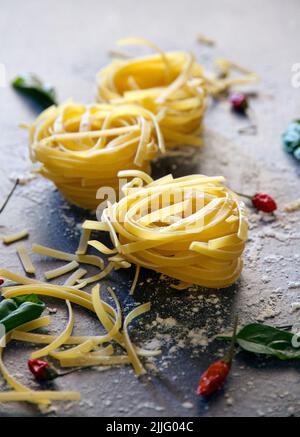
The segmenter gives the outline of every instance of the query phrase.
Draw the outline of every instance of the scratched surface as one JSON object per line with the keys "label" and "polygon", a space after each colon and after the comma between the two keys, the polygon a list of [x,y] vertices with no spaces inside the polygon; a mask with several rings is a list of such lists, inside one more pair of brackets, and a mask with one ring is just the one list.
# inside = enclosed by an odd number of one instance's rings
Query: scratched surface
{"label": "scratched surface", "polygon": [[[198,60],[209,66],[215,57],[223,56],[255,70],[261,76],[260,95],[251,102],[258,130],[257,135],[242,135],[237,132],[249,122],[231,113],[226,102],[209,106],[204,148],[190,155],[160,160],[153,165],[154,176],[159,176],[171,172],[176,176],[196,172],[225,175],[231,188],[249,193],[262,189],[276,196],[280,210],[275,220],[266,220],[250,211],[251,235],[245,258],[246,265],[242,278],[235,286],[223,291],[207,291],[173,292],[153,274],[145,271],[134,299],[128,299],[127,290],[133,275],[133,271],[119,271],[104,281],[104,287],[113,284],[127,312],[136,302],[152,301],[152,310],[132,333],[136,342],[143,345],[153,337],[162,344],[163,354],[157,362],[158,372],[138,381],[129,367],[100,370],[85,370],[58,381],[52,388],[57,389],[80,390],[83,400],[75,404],[58,405],[49,415],[108,416],[277,416],[300,415],[299,392],[299,365],[258,358],[243,354],[238,355],[225,390],[208,401],[196,399],[194,392],[199,375],[218,354],[222,345],[215,341],[205,344],[188,335],[191,330],[209,337],[229,327],[236,312],[240,314],[242,322],[261,320],[277,326],[297,322],[298,314],[290,311],[292,303],[300,300],[300,290],[295,285],[299,279],[299,213],[287,214],[281,212],[285,204],[299,197],[299,166],[281,150],[280,137],[289,120],[299,116],[299,90],[291,87],[291,65],[299,61],[298,32],[300,5],[297,0],[254,0],[248,3],[235,0],[192,0],[112,1],[30,0],[26,2],[12,0],[1,5],[0,24],[0,61],[5,67],[7,83],[20,71],[33,71],[57,86],[60,102],[69,97],[86,102],[93,100],[95,95],[95,73],[109,61],[107,51],[119,37],[133,35],[147,37],[166,49],[193,50]],[[0,233],[5,234],[27,227],[30,232],[28,247],[34,242],[73,252],[78,242],[80,224],[87,216],[86,212],[74,207],[69,207],[51,184],[40,179],[36,179],[19,188],[0,219]],[[29,173],[26,133],[18,128],[19,121],[32,121],[38,112],[8,86],[0,88],[0,142],[2,165],[0,176],[0,201],[4,199],[15,177]],[[5,352],[5,360],[10,370],[24,382],[36,388],[25,369],[26,358],[33,347],[13,342]],[[95,333],[99,328],[95,319],[84,311],[76,309],[76,333]],[[33,406],[21,404],[1,404],[0,415],[39,415],[39,411]],[[13,245],[9,247],[0,246],[1,266],[22,273]],[[65,307],[54,300],[48,300],[49,306],[58,308],[50,332],[60,332],[66,322]],[[62,264],[34,255],[39,279],[45,270]],[[196,44],[196,36],[200,31],[219,42],[214,49]],[[172,320],[171,326],[161,323],[162,319]]]}

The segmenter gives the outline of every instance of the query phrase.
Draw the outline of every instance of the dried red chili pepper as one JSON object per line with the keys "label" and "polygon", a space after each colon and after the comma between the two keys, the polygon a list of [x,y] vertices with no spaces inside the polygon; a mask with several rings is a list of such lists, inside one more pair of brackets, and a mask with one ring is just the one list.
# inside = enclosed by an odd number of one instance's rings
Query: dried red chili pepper
{"label": "dried red chili pepper", "polygon": [[5,281],[4,278],[0,277],[0,286],[2,286],[3,285]]}
{"label": "dried red chili pepper", "polygon": [[230,371],[231,363],[228,363],[224,360],[219,360],[211,365],[202,376],[199,383],[197,390],[197,394],[203,396],[208,396],[219,390],[223,385]]}
{"label": "dried red chili pepper", "polygon": [[232,93],[229,98],[232,108],[235,111],[244,114],[247,110],[249,106],[248,99],[246,95],[242,93]]}
{"label": "dried red chili pepper", "polygon": [[52,368],[48,362],[43,361],[36,359],[32,359],[28,360],[28,367],[31,373],[32,373],[36,380],[40,382],[47,381],[55,379],[58,375],[57,371],[53,368]]}
{"label": "dried red chili pepper", "polygon": [[197,391],[197,395],[204,396],[209,396],[217,391],[222,388],[228,375],[230,371],[232,362],[235,352],[235,346],[237,327],[238,323],[238,319],[236,316],[234,327],[234,332],[232,337],[230,349],[226,355],[223,359],[217,361],[211,365],[209,367],[204,373],[201,377],[198,386]]}
{"label": "dried red chili pepper", "polygon": [[239,196],[248,198],[252,203],[255,208],[259,211],[262,211],[266,213],[273,213],[277,208],[277,204],[275,200],[270,195],[263,193],[257,193],[252,196],[240,193],[237,193]]}
{"label": "dried red chili pepper", "polygon": [[77,368],[69,371],[68,372],[60,373],[52,366],[48,363],[48,362],[36,359],[30,359],[27,364],[30,371],[38,382],[44,382],[53,380],[57,378],[65,376],[78,371],[81,369]]}
{"label": "dried red chili pepper", "polygon": [[257,193],[251,199],[253,204],[256,209],[267,213],[271,213],[275,211],[277,209],[277,205],[275,201],[270,195],[263,193]]}

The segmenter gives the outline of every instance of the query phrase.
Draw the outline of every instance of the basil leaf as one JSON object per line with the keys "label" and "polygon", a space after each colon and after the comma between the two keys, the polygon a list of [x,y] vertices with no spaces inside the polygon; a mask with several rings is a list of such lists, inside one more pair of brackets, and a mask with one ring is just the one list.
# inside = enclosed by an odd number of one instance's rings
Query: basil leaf
{"label": "basil leaf", "polygon": [[31,73],[25,73],[15,78],[12,82],[12,86],[17,90],[23,94],[33,99],[44,108],[46,108],[52,105],[57,104],[57,99],[55,89],[50,85],[45,83],[37,76]]}
{"label": "basil leaf", "polygon": [[17,305],[15,301],[12,299],[4,299],[0,304],[0,320],[7,316],[9,314],[16,309],[17,309]]}
{"label": "basil leaf", "polygon": [[34,294],[32,294],[30,295],[19,296],[14,298],[13,299],[13,300],[18,306],[25,302],[29,302],[38,304],[43,305],[45,304]]}
{"label": "basil leaf", "polygon": [[[262,324],[254,323],[246,326],[239,331],[236,337],[236,342],[243,350],[254,353],[277,357],[281,360],[285,360],[300,359],[300,340],[299,343],[299,348],[292,345],[295,337],[293,333]],[[218,339],[228,340],[232,337],[222,336],[218,336]]]}
{"label": "basil leaf", "polygon": [[24,324],[36,319],[40,317],[45,308],[45,304],[34,295],[27,296],[23,296],[13,299],[3,300],[0,304],[0,324],[4,326],[6,333]]}

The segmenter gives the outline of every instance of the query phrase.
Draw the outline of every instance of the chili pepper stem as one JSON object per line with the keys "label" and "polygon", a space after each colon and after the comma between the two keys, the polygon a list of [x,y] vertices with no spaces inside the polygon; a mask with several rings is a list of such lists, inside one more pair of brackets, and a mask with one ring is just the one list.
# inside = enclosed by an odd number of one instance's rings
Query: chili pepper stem
{"label": "chili pepper stem", "polygon": [[235,354],[235,350],[236,338],[238,326],[238,320],[239,320],[238,316],[235,317],[233,335],[231,340],[231,344],[229,349],[227,353],[225,355],[223,359],[224,362],[230,365],[231,365],[233,358]]}
{"label": "chili pepper stem", "polygon": [[19,184],[19,182],[20,182],[18,178],[17,178],[12,188],[3,204],[0,209],[0,215],[3,212],[8,203],[10,199],[13,195],[16,189]]}
{"label": "chili pepper stem", "polygon": [[251,124],[257,128],[256,115],[252,108],[250,106],[247,110],[247,115],[249,119],[251,122]]}
{"label": "chili pepper stem", "polygon": [[237,192],[236,193],[237,195],[241,197],[244,197],[250,200],[252,200],[252,197],[254,197],[246,194],[245,194]]}
{"label": "chili pepper stem", "polygon": [[284,330],[291,330],[293,327],[293,325],[282,325],[280,326],[276,326],[277,329]]}
{"label": "chili pepper stem", "polygon": [[[83,369],[80,367],[81,368],[76,368],[66,372],[60,373],[58,373],[56,377],[55,378],[55,379],[66,376],[68,375],[79,371]],[[89,366],[85,367],[86,370],[86,368],[90,368],[93,366]]]}

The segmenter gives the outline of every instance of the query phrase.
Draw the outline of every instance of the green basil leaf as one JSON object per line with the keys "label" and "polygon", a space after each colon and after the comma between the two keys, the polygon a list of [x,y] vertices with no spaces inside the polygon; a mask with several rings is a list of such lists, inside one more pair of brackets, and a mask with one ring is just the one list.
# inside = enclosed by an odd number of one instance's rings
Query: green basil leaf
{"label": "green basil leaf", "polygon": [[45,308],[45,304],[34,295],[27,296],[23,296],[13,299],[8,299],[6,302],[5,300],[0,303],[0,309],[5,310],[1,312],[2,316],[0,318],[0,324],[4,326],[7,333],[16,328],[24,324],[34,320],[40,317]]}
{"label": "green basil leaf", "polygon": [[12,86],[17,90],[23,94],[31,98],[39,104],[44,108],[46,108],[52,105],[57,104],[57,98],[55,90],[52,86],[43,82],[40,78],[35,75],[31,73],[25,73],[15,78],[12,82]]}
{"label": "green basil leaf", "polygon": [[294,337],[293,333],[275,328],[267,325],[259,324],[250,324],[242,329],[237,336],[237,343],[245,350],[256,353],[274,356],[282,360],[296,359],[300,359],[300,348],[295,348],[292,343]]}
{"label": "green basil leaf", "polygon": [[7,316],[9,314],[16,309],[17,309],[17,305],[15,301],[12,299],[4,299],[0,304],[0,320]]}
{"label": "green basil leaf", "polygon": [[28,302],[44,305],[44,302],[39,299],[37,295],[33,294],[29,295],[20,296],[13,298],[13,301],[19,306],[23,303]]}
{"label": "green basil leaf", "polygon": [[[246,326],[239,331],[236,337],[236,342],[243,350],[254,353],[277,357],[281,360],[285,360],[300,359],[300,342],[298,347],[293,346],[293,340],[296,336],[293,333],[262,324],[254,323]],[[232,337],[225,336],[218,336],[218,339],[229,341]]]}

